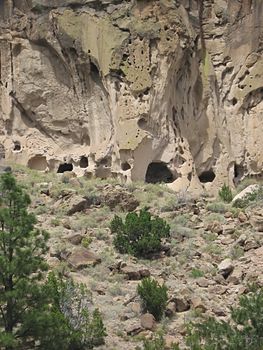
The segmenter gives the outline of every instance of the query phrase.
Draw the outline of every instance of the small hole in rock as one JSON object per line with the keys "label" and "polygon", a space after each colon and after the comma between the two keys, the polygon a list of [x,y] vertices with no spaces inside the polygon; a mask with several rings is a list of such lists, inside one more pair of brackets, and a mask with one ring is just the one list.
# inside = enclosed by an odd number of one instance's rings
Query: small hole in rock
{"label": "small hole in rock", "polygon": [[19,141],[15,141],[14,143],[14,147],[13,150],[19,152],[17,151],[21,151],[21,145]]}
{"label": "small hole in rock", "polygon": [[131,167],[129,163],[127,162],[121,164],[121,168],[123,171],[127,171],[127,170],[131,169]]}
{"label": "small hole in rock", "polygon": [[80,159],[79,166],[82,168],[87,168],[89,165],[88,158],[86,156],[82,156]]}
{"label": "small hole in rock", "polygon": [[137,123],[140,128],[143,129],[147,126],[147,122],[145,118],[140,118]]}

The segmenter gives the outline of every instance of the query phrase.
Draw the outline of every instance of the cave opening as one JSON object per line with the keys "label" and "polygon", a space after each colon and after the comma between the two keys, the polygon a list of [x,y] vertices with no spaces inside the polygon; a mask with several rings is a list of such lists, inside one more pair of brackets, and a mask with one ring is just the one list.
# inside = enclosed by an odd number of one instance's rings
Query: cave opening
{"label": "cave opening", "polygon": [[147,169],[145,180],[148,183],[159,183],[163,182],[168,183],[172,183],[175,179],[172,173],[164,162],[153,162],[151,163],[150,163]]}
{"label": "cave opening", "polygon": [[121,168],[123,171],[127,171],[127,170],[131,169],[131,167],[129,163],[127,162],[125,162],[121,164]]}
{"label": "cave opening", "polygon": [[33,157],[28,160],[28,164],[27,164],[30,169],[41,171],[45,171],[47,169],[48,165],[47,161],[45,156],[39,156],[41,155],[37,156],[39,155]]}
{"label": "cave opening", "polygon": [[244,175],[244,167],[242,165],[238,164],[235,163],[234,166],[234,176],[233,181],[236,186],[239,182],[240,182]]}
{"label": "cave opening", "polygon": [[87,157],[85,156],[81,156],[79,163],[79,166],[82,168],[87,168],[89,166],[89,162]]}
{"label": "cave opening", "polygon": [[73,169],[73,165],[70,163],[62,163],[64,164],[60,164],[58,168],[57,173],[63,173],[67,171],[72,171]]}
{"label": "cave opening", "polygon": [[212,180],[214,180],[216,176],[213,170],[211,169],[204,171],[199,175],[199,179],[201,183],[209,183],[214,181]]}

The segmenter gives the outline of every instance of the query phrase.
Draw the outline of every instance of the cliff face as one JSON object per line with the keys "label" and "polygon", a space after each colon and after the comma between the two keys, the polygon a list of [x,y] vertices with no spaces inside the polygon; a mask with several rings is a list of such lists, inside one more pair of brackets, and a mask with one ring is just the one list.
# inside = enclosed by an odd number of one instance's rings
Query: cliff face
{"label": "cliff face", "polygon": [[261,176],[263,163],[263,21],[263,2],[255,0],[183,0],[179,1],[165,0],[110,1],[104,0],[1,0],[0,8],[0,157],[41,170],[64,170],[73,168],[76,172],[105,178],[112,176],[128,180],[166,181],[174,189],[202,190],[202,186],[212,190],[225,182],[231,185],[247,175]]}

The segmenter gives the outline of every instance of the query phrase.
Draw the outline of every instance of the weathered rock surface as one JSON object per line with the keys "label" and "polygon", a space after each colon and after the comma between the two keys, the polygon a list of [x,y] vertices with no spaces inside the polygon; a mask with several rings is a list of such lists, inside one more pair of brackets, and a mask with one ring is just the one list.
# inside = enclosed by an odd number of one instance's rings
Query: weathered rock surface
{"label": "weathered rock surface", "polygon": [[262,176],[263,155],[261,151],[263,147],[262,129],[263,97],[262,74],[263,70],[262,45],[262,24],[263,2],[254,0],[246,1],[226,0],[184,1],[154,0],[150,1],[84,0],[51,1],[43,0],[2,0],[0,6],[0,158],[27,165],[38,170],[54,170],[60,172],[74,169],[74,173],[105,178],[112,176],[130,180],[165,181],[175,190],[184,189],[201,191],[203,185],[207,190],[216,189],[224,182],[232,185],[247,175]]}
{"label": "weathered rock surface", "polygon": [[152,330],[154,329],[156,324],[155,319],[153,315],[149,313],[145,313],[147,314],[143,314],[140,319],[141,323],[141,327],[148,330]]}
{"label": "weathered rock surface", "polygon": [[95,266],[95,265],[100,263],[101,262],[101,258],[100,258],[95,254],[89,250],[83,247],[78,247],[69,254],[66,258],[66,259],[70,266],[77,270],[85,268],[91,266]]}
{"label": "weathered rock surface", "polygon": [[254,193],[254,192],[259,190],[260,186],[257,184],[253,184],[246,187],[246,188],[239,193],[233,198],[232,203],[236,202],[238,200],[243,200],[247,197],[246,196],[251,194]]}
{"label": "weathered rock surface", "polygon": [[262,208],[258,208],[250,217],[250,222],[254,229],[260,232],[263,232],[263,210]]}
{"label": "weathered rock surface", "polygon": [[230,261],[232,260],[228,258],[224,260],[218,265],[218,267],[219,273],[223,275],[226,279],[229,276],[234,269],[234,266],[232,261]]}

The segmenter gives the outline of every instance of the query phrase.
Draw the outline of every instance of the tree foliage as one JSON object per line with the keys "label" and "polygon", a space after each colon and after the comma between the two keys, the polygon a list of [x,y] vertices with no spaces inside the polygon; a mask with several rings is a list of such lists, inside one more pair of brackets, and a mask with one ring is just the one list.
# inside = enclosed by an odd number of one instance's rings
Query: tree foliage
{"label": "tree foliage", "polygon": [[21,188],[17,185],[13,176],[9,174],[3,174],[0,179],[0,283],[0,313],[1,311],[0,324],[1,329],[0,338],[0,343],[9,348],[13,348],[19,344],[26,336],[29,332],[30,323],[33,317],[35,310],[42,307],[41,285],[37,282],[43,278],[43,272],[48,268],[43,257],[47,250],[46,242],[49,236],[44,232],[34,228],[36,221],[35,216],[27,211],[30,200],[29,196],[23,192]]}
{"label": "tree foliage", "polygon": [[127,213],[124,223],[120,217],[115,215],[114,219],[111,222],[111,232],[116,234],[114,240],[114,244],[117,250],[121,253],[128,253],[133,255],[147,258],[149,255],[160,251],[161,247],[161,239],[164,238],[169,237],[170,233],[170,227],[164,220],[158,217],[152,217],[150,213],[145,209],[142,209],[139,214],[135,213]]}
{"label": "tree foliage", "polygon": [[95,309],[91,315],[88,311],[88,293],[84,287],[70,281],[64,281],[51,274],[45,283],[44,279],[47,266],[43,257],[47,251],[47,233],[35,228],[36,220],[35,216],[27,210],[31,200],[16,183],[15,178],[10,174],[3,174],[0,178],[0,347],[7,350],[16,349],[31,349],[52,350],[63,349],[68,350],[89,349],[104,342],[105,330],[100,313]]}
{"label": "tree foliage", "polygon": [[211,318],[202,323],[194,325],[190,331],[190,335],[188,339],[188,344],[191,350],[197,350],[261,350],[263,347],[263,290],[262,289],[253,292],[240,298],[240,303],[239,307],[232,309],[231,316],[231,322],[229,323]]}

